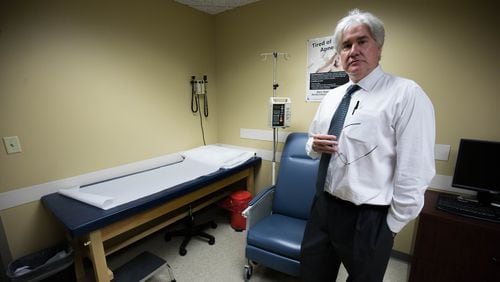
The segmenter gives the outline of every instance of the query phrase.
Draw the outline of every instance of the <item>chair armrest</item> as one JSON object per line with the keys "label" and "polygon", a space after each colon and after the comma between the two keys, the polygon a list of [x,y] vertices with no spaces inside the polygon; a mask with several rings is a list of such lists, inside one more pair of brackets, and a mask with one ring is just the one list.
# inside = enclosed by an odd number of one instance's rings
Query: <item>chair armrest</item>
{"label": "chair armrest", "polygon": [[242,212],[242,217],[243,215],[246,219],[247,230],[248,230],[262,219],[272,213],[272,205],[274,196],[275,186],[272,186],[256,195],[254,199],[249,202],[249,206]]}

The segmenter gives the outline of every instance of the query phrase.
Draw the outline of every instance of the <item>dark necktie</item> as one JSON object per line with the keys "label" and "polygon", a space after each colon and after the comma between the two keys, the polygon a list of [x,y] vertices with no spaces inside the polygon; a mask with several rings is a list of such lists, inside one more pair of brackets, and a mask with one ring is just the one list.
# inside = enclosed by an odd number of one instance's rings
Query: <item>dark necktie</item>
{"label": "dark necktie", "polygon": [[[328,132],[329,135],[335,135],[338,142],[344,123],[345,119],[349,106],[352,94],[361,88],[359,85],[354,84],[349,87],[346,92],[332,118]],[[316,187],[318,192],[322,192],[324,189],[325,180],[328,168],[329,163],[331,158],[331,154],[323,153],[321,157],[317,177]]]}

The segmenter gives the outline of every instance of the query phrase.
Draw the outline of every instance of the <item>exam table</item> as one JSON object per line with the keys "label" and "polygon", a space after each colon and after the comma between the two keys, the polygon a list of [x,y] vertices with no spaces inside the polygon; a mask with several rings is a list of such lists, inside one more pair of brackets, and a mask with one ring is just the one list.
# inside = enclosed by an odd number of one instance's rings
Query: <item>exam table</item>
{"label": "exam table", "polygon": [[255,156],[239,165],[226,169],[222,169],[175,186],[165,190],[133,201],[110,209],[104,210],[64,196],[59,193],[50,194],[42,197],[41,201],[44,206],[64,227],[75,251],[75,272],[78,280],[85,276],[83,265],[83,257],[88,257],[92,262],[96,281],[109,281],[113,279],[113,272],[107,267],[106,256],[119,250],[183,218],[187,215],[186,207],[191,205],[192,211],[197,211],[228,196],[231,192],[231,185],[245,180],[246,189],[254,195],[254,170],[261,162],[261,158]]}

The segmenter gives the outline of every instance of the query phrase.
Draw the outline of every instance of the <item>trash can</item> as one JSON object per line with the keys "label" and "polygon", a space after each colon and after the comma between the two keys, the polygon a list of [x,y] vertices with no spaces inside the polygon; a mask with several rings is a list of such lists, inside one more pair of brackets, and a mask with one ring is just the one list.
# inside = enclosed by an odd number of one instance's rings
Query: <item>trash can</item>
{"label": "trash can", "polygon": [[237,191],[232,193],[223,203],[223,207],[231,212],[231,227],[237,231],[242,231],[246,229],[246,219],[242,216],[241,212],[248,207],[248,204],[252,198],[251,193],[247,191],[241,190],[243,191]]}
{"label": "trash can", "polygon": [[[56,277],[60,272],[73,265],[74,259],[73,249],[68,243],[44,249],[35,253],[20,258],[10,263],[6,271],[8,276],[12,282],[43,281],[45,278],[48,281],[54,281],[54,279],[61,281],[61,279]],[[74,275],[73,278],[63,279],[66,281],[70,281],[74,280]]]}

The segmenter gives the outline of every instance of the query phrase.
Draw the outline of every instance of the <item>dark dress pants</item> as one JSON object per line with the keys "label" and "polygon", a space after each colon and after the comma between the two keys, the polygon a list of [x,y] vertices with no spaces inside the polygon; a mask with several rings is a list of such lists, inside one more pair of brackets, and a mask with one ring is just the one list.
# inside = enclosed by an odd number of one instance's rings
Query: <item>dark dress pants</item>
{"label": "dark dress pants", "polygon": [[326,192],[320,192],[315,197],[301,247],[301,272],[302,280],[306,282],[335,282],[341,262],[348,272],[348,281],[359,282],[382,281],[388,264],[394,240],[391,232],[387,225],[386,218],[389,206],[362,205],[358,206],[335,197]]}

